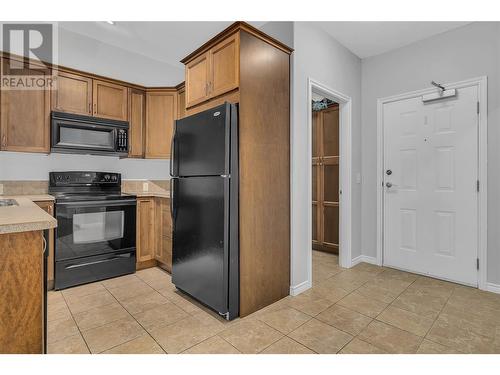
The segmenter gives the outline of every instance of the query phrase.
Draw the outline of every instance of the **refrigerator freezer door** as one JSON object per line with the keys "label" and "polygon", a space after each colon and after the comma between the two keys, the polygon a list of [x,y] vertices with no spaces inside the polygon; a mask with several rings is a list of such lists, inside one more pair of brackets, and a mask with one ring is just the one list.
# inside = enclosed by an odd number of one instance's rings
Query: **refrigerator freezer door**
{"label": "refrigerator freezer door", "polygon": [[175,178],[173,185],[173,224],[174,228],[173,249],[172,281],[177,287],[220,313],[226,313],[228,309],[228,225],[229,203],[229,178],[217,177],[204,177]]}
{"label": "refrigerator freezer door", "polygon": [[176,121],[173,145],[173,155],[172,176],[178,177],[201,176],[215,176],[226,175],[230,174],[229,167],[230,125],[231,105],[227,103],[214,108]]}

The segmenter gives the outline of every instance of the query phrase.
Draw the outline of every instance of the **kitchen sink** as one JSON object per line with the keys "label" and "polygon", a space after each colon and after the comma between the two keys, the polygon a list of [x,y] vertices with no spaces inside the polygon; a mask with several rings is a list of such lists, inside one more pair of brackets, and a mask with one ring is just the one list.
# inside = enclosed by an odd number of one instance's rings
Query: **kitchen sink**
{"label": "kitchen sink", "polygon": [[18,205],[17,201],[13,199],[0,199],[0,207],[7,206],[13,206]]}

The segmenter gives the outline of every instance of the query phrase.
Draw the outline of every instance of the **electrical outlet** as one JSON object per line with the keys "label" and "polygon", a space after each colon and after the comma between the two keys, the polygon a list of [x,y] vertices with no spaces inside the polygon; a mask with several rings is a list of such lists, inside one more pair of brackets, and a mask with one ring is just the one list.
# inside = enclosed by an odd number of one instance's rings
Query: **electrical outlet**
{"label": "electrical outlet", "polygon": [[0,195],[3,195],[3,184],[0,184]]}
{"label": "electrical outlet", "polygon": [[143,182],[142,186],[143,184],[143,186],[142,190],[144,191],[148,191],[149,189],[149,183],[147,182]]}
{"label": "electrical outlet", "polygon": [[362,174],[358,173],[356,175],[356,183],[359,184],[361,183],[361,175]]}

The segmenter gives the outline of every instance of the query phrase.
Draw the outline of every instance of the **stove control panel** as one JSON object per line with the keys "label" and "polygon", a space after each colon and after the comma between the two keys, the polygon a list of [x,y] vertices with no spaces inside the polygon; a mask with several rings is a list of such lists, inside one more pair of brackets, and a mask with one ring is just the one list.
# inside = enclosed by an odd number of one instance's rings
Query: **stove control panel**
{"label": "stove control panel", "polygon": [[121,186],[121,173],[103,172],[95,172],[73,171],[69,171],[67,172],[49,172],[49,182],[50,186],[88,186],[93,185],[97,186],[102,185],[110,185]]}

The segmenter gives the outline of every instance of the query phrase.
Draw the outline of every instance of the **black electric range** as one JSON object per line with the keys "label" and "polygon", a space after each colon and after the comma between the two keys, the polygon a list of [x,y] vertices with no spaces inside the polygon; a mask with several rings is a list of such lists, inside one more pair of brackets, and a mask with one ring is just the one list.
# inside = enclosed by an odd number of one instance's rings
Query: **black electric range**
{"label": "black electric range", "polygon": [[54,256],[55,260],[55,288],[60,289],[135,272],[136,254],[136,196],[121,193],[121,177],[119,173],[73,171],[67,172],[50,172],[49,177],[49,193],[55,197],[55,216],[58,222],[55,234]]}

